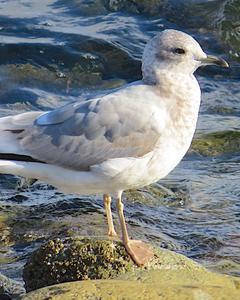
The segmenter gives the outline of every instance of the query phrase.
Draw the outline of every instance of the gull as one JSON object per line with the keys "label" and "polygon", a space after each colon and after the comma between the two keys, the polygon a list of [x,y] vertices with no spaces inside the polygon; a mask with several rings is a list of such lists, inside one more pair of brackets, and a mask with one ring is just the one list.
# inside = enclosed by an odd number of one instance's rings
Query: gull
{"label": "gull", "polygon": [[0,118],[0,173],[9,174],[38,179],[52,185],[66,193],[73,193],[89,195],[102,193],[107,216],[109,236],[116,236],[111,210],[111,196],[117,197],[117,208],[122,236],[122,242],[133,261],[139,266],[147,263],[153,256],[153,252],[150,246],[142,241],[129,238],[123,211],[122,194],[125,190],[142,187],[158,181],[172,171],[181,160],[190,146],[196,126],[201,98],[201,92],[197,81],[193,74],[198,67],[206,65],[229,66],[225,60],[205,54],[196,40],[189,35],[177,30],[167,29],[155,35],[146,45],[142,59],[142,80],[134,82],[106,95],[81,102],[71,103],[48,112],[38,111],[28,112]]}

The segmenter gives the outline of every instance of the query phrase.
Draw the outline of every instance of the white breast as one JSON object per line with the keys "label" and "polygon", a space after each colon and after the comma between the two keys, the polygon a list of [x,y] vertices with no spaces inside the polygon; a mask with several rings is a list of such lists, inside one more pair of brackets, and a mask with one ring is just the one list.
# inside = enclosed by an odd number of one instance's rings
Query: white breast
{"label": "white breast", "polygon": [[[155,182],[169,174],[183,158],[189,148],[195,131],[200,103],[200,89],[195,77],[192,76],[185,81],[185,86],[186,88],[179,92],[178,88],[172,91],[172,98],[174,102],[169,101],[167,109],[168,115],[165,120],[165,126],[159,138],[158,143],[153,151],[141,158],[131,160],[131,163],[127,162],[127,168],[123,168],[116,176],[119,182],[126,185],[124,189],[144,186]],[[158,117],[157,111],[155,117]]]}

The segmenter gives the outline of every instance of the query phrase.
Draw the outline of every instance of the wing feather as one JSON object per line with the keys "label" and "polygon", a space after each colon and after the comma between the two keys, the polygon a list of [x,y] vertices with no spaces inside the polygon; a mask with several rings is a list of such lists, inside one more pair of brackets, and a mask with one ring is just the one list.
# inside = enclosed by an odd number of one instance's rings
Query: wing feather
{"label": "wing feather", "polygon": [[[121,93],[114,93],[100,99],[96,99],[74,104],[72,103],[48,113],[42,114],[35,119],[32,124],[23,127],[24,130],[15,134],[24,153],[40,161],[78,170],[89,170],[93,165],[100,164],[108,159],[124,157],[140,157],[153,150],[161,134],[161,127],[155,117],[156,106],[150,104],[142,97],[135,99]],[[20,125],[17,129],[21,129]]]}

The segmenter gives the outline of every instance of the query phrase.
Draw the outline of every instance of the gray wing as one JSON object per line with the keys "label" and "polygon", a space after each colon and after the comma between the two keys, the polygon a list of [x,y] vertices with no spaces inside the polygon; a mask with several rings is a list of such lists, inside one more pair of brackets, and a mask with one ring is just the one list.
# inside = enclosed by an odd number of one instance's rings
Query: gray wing
{"label": "gray wing", "polygon": [[152,151],[160,135],[158,126],[156,126],[154,116],[154,109],[150,109],[148,104],[144,102],[139,103],[136,99],[127,99],[115,96],[92,100],[76,104],[69,104],[61,108],[42,115],[35,120],[34,124],[18,134],[18,139],[22,147],[27,154],[38,160],[49,163],[77,170],[88,170],[92,166],[113,158],[128,157],[140,157],[149,152]]}

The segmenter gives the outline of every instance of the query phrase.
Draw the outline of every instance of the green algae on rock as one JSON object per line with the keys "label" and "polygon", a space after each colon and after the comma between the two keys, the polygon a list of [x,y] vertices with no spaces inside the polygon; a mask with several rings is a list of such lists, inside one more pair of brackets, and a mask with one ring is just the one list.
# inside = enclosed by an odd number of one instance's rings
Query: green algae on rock
{"label": "green algae on rock", "polygon": [[238,131],[223,131],[221,132],[216,132],[207,134],[200,137],[194,140],[193,141],[192,143],[190,152],[193,151],[205,156],[219,156],[225,154],[235,153],[239,153],[240,151],[240,132]]}
{"label": "green algae on rock", "polygon": [[116,11],[123,10],[132,13],[140,14],[155,15],[159,14],[163,6],[163,4],[167,1],[163,0],[104,0],[105,6],[105,7],[111,11]]}
{"label": "green algae on rock", "polygon": [[229,49],[229,54],[234,58],[238,60],[240,60],[240,37],[239,33],[240,23],[240,1],[238,0],[228,0],[223,2],[223,6],[219,15],[216,22],[216,26],[218,29],[218,33],[220,37],[220,38],[223,42]]}
{"label": "green algae on rock", "polygon": [[[0,273],[0,294],[8,294],[9,296],[16,297],[20,295],[25,293],[25,290],[22,284],[21,283],[11,279],[5,276]],[[1,300],[1,295],[0,298]]]}
{"label": "green algae on rock", "polygon": [[213,22],[217,17],[222,6],[221,1],[209,1],[181,0],[175,1],[177,0],[169,0],[165,2],[164,7],[162,11],[164,17],[169,21],[189,29],[197,28],[196,29],[203,32],[213,28],[214,26]]}
{"label": "green algae on rock", "polygon": [[237,262],[232,259],[228,258],[230,259],[223,259],[217,262],[207,262],[207,265],[208,269],[214,272],[231,275],[240,274],[240,262]]}
{"label": "green algae on rock", "polygon": [[[135,281],[113,280],[100,280],[77,282],[71,282],[60,284],[45,288],[32,292],[20,299],[25,300],[41,300],[45,299],[58,300],[91,300],[96,300],[101,299],[108,300],[112,300],[116,299],[121,300],[191,300],[238,300],[240,295],[236,287],[226,288],[223,286],[217,286],[209,284],[207,286],[191,285],[185,285],[183,281],[181,285],[169,284],[170,283],[165,284],[162,280],[165,276],[170,277],[171,272],[167,272],[158,276],[158,283],[148,283]],[[225,281],[222,282],[224,285]]]}
{"label": "green algae on rock", "polygon": [[63,283],[40,289],[25,295],[21,300],[36,300],[49,299],[54,300],[67,299],[99,299],[140,300],[160,299],[165,300],[200,300],[204,299],[225,300],[229,299],[234,300],[239,299],[240,293],[240,280],[239,278],[213,273],[191,260],[182,255],[163,249],[154,249],[155,255],[154,259],[145,267],[132,269],[123,273],[111,280],[89,280]]}
{"label": "green algae on rock", "polygon": [[140,189],[135,189],[128,190],[124,192],[124,196],[127,200],[129,202],[137,202],[143,204],[150,205],[148,206],[164,205],[170,207],[181,207],[188,201],[189,197],[186,191],[181,187],[168,188],[164,186],[162,186],[158,183],[156,183]]}
{"label": "green algae on rock", "polygon": [[[95,39],[82,36],[73,43],[69,49],[64,49],[56,46],[53,50],[50,47],[38,45],[33,48],[29,45],[22,45],[12,46],[11,52],[18,52],[19,57],[27,52],[26,62],[15,63],[13,55],[0,66],[0,75],[2,75],[3,91],[8,87],[9,82],[27,87],[36,87],[65,93],[72,89],[85,87],[112,88],[120,86],[131,78],[133,80],[141,79],[141,65],[140,61],[134,58],[127,52],[111,43],[99,39]],[[0,50],[2,57],[6,56],[7,47],[3,46]],[[48,56],[50,62],[45,62],[43,58],[43,54]],[[19,94],[15,97],[19,100]]]}
{"label": "green algae on rock", "polygon": [[26,290],[29,291],[45,286],[57,283],[76,280],[97,279],[103,279],[115,277],[120,274],[129,271],[135,267],[133,263],[120,242],[101,240],[96,240],[85,238],[70,238],[63,241],[59,239],[49,241],[32,254],[24,268],[23,274],[23,278],[25,282]]}
{"label": "green algae on rock", "polygon": [[153,248],[154,252],[154,257],[149,263],[140,268],[135,265],[130,258],[121,242],[115,241],[84,238],[69,238],[64,240],[57,239],[51,240],[42,246],[32,254],[30,258],[24,267],[23,276],[25,283],[26,290],[31,291],[46,286],[64,282],[80,280],[121,278],[135,280],[144,272],[151,270],[184,270],[187,272],[190,270],[206,270],[198,264],[182,255],[175,253],[165,249],[161,249]]}

